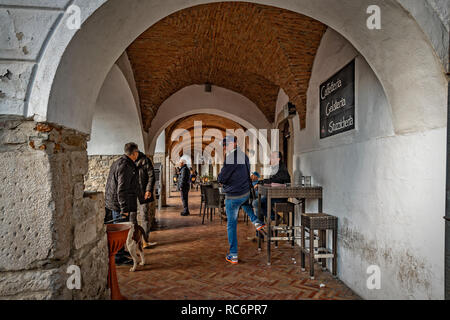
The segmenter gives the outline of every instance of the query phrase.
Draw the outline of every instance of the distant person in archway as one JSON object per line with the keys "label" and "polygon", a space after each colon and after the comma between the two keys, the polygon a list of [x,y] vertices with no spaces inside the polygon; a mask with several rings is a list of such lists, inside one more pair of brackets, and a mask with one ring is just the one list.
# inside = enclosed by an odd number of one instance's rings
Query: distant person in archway
{"label": "distant person in archway", "polygon": [[176,191],[180,191],[179,186],[179,180],[180,170],[176,165],[175,168],[175,172],[173,176],[173,181],[176,187]]}
{"label": "distant person in archway", "polygon": [[[151,159],[141,152],[139,152],[139,156],[135,162],[138,170],[138,183],[139,181],[138,199],[140,204],[139,207],[139,214],[141,218],[142,226],[147,236],[147,239],[149,239],[151,226],[152,227],[155,223],[154,211],[151,207],[151,203],[154,202],[154,196],[155,176],[154,167]],[[157,243],[148,243],[143,239],[143,247],[146,248],[152,245],[154,245]]]}
{"label": "distant person in archway", "polygon": [[180,171],[180,173],[178,179],[178,187],[180,191],[182,201],[183,205],[183,211],[181,212],[181,216],[189,216],[190,214],[188,206],[188,199],[190,184],[190,173],[189,169],[186,164],[186,160],[185,159],[181,159],[179,163]]}
{"label": "distant person in archway", "polygon": [[251,174],[250,178],[254,187],[255,186],[258,184],[260,178],[260,174],[256,171]]}
{"label": "distant person in archway", "polygon": [[196,186],[197,191],[198,189],[197,178],[198,174],[196,170],[195,169],[191,167],[190,170],[190,177],[191,187],[192,191]]}
{"label": "distant person in archway", "polygon": [[227,136],[222,142],[225,155],[225,160],[224,165],[218,177],[218,182],[223,185],[223,191],[226,193],[225,204],[227,219],[227,225],[228,239],[230,247],[226,260],[232,264],[238,264],[238,259],[237,223],[238,214],[240,207],[242,207],[258,231],[262,229],[264,225],[253,212],[253,208],[249,202],[250,194],[250,166],[248,157],[241,149],[237,147],[237,139],[233,136]]}

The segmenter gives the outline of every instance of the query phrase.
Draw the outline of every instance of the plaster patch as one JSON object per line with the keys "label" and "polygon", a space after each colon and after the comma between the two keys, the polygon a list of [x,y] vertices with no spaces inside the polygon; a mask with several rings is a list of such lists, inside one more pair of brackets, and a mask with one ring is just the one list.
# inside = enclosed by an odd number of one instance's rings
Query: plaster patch
{"label": "plaster patch", "polygon": [[425,293],[428,299],[432,299],[431,290],[432,276],[429,271],[431,268],[426,261],[413,252],[411,248],[404,246],[389,247],[387,244],[375,239],[370,239],[358,231],[354,226],[350,226],[347,218],[342,218],[343,223],[339,227],[339,237],[340,245],[345,249],[350,251],[362,260],[366,262],[367,266],[372,265],[378,265],[384,274],[390,273],[389,269],[395,270],[395,275],[402,289],[407,297],[415,298],[417,292]]}

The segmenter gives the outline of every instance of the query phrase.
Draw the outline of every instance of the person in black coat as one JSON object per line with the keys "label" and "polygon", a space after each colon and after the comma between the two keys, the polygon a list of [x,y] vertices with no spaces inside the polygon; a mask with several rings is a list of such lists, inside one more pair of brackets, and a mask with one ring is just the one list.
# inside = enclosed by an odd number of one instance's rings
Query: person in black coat
{"label": "person in black coat", "polygon": [[[136,220],[138,189],[138,177],[137,168],[135,165],[135,161],[138,157],[139,153],[137,144],[133,143],[127,143],[124,148],[125,154],[113,163],[110,169],[105,190],[105,203],[106,211],[112,211],[112,217],[115,221],[114,223],[129,221],[135,222]],[[126,254],[124,248],[116,254],[116,263],[119,264],[127,263]]]}
{"label": "person in black coat", "polygon": [[[139,213],[141,217],[141,222],[143,228],[149,238],[150,230],[155,221],[154,212],[150,205],[154,200],[155,175],[154,168],[152,161],[143,153],[139,151],[139,155],[135,163],[138,170],[138,182],[139,187],[138,194],[138,199],[140,204],[139,209]],[[144,248],[150,245],[144,241]]]}
{"label": "person in black coat", "polygon": [[189,216],[190,214],[188,206],[188,197],[190,185],[190,171],[186,164],[186,160],[182,159],[181,159],[179,164],[180,168],[180,173],[178,179],[178,188],[179,188],[184,209],[181,213],[182,216]]}
{"label": "person in black coat", "polygon": [[113,163],[110,169],[105,190],[105,205],[113,214],[113,219],[119,218],[122,216],[130,217],[130,213],[137,213],[138,181],[137,169],[134,162],[137,158],[139,154],[137,145],[134,143],[127,143],[124,148],[125,154]]}

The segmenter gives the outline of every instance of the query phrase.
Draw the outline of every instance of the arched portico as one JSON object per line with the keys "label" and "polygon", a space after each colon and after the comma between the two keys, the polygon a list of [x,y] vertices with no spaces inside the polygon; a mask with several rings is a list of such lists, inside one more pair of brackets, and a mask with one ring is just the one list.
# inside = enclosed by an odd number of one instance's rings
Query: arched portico
{"label": "arched portico", "polygon": [[232,120],[246,128],[256,128],[254,129],[268,128],[271,126],[257,106],[247,98],[239,94],[227,89],[213,86],[211,93],[205,93],[204,86],[198,85],[194,85],[185,88],[177,92],[164,102],[159,109],[153,121],[148,134],[151,138],[148,150],[152,154],[155,148],[157,139],[161,133],[172,123],[177,120],[187,116],[201,113],[210,114],[221,116]]}
{"label": "arched portico", "polygon": [[[309,171],[326,187],[329,197],[325,204],[339,203],[339,208],[333,207],[346,227],[342,240],[347,247],[342,260],[351,261],[367,248],[372,253],[376,238],[390,238],[394,244],[394,252],[377,246],[377,255],[363,255],[365,262],[383,255],[387,259],[401,251],[400,258],[390,265],[399,273],[387,278],[391,283],[386,294],[390,297],[442,298],[443,259],[435,253],[430,254],[429,245],[422,245],[421,239],[429,239],[434,248],[442,248],[441,220],[444,194],[443,171],[446,120],[447,84],[439,54],[435,54],[435,40],[429,41],[421,27],[397,1],[308,0],[290,1],[249,1],[249,2],[276,6],[312,17],[334,29],[343,40],[339,44],[349,41],[356,50],[344,57],[339,49],[333,59],[333,68],[339,69],[345,59],[356,57],[360,81],[367,86],[358,95],[366,100],[358,106],[367,107],[363,119],[383,119],[383,132],[366,135],[363,129],[342,137],[322,141],[317,138],[317,86],[331,70],[326,70],[327,49],[333,54],[333,36],[328,37],[316,61],[308,88],[306,130],[302,130],[295,121],[294,167]],[[79,257],[95,246],[95,250],[102,251],[105,246],[101,221],[92,216],[92,207],[102,207],[101,201],[92,204],[88,195],[83,195],[82,177],[87,173],[86,142],[91,131],[96,102],[109,72],[131,42],[145,30],[168,15],[188,7],[217,1],[100,1],[72,1],[82,9],[82,28],[78,31],[68,30],[65,25],[67,17],[55,22],[54,29],[44,43],[29,84],[28,99],[22,114],[31,117],[36,121],[52,122],[55,126],[37,125],[29,121],[19,127],[14,119],[4,127],[11,131],[6,136],[7,152],[0,155],[10,162],[17,153],[19,172],[28,172],[36,157],[50,174],[37,177],[49,191],[40,197],[51,204],[38,202],[46,218],[43,224],[54,226],[39,248],[39,260],[64,261],[63,266],[49,264],[51,270],[38,270],[37,277],[50,278],[57,274],[57,283],[64,283],[61,270],[72,263],[88,264],[96,275],[96,255]],[[224,95],[234,96],[236,105],[242,106],[243,110],[233,109],[224,104],[206,99],[200,104],[184,101],[187,96],[203,90],[203,86],[193,86],[180,90],[160,106],[149,129],[150,142],[144,142],[152,153],[158,135],[171,121],[200,112],[225,116],[247,127],[270,128],[274,125],[263,119],[255,105],[235,93],[213,87]],[[402,228],[401,233],[409,244],[399,244],[395,231],[387,234],[382,225],[397,222],[414,221],[415,238],[407,234],[410,229]],[[378,4],[382,11],[383,29],[370,31],[364,24],[367,18],[366,7]],[[36,267],[35,258],[13,254],[6,261],[19,261],[16,266],[6,265],[7,271]],[[410,284],[404,278],[411,261],[428,267]],[[376,225],[368,240],[356,233],[369,217]],[[71,297],[67,290],[48,286],[40,291],[52,292],[41,297]],[[366,170],[375,173],[375,188],[371,188],[370,180],[359,190],[357,182],[364,179]],[[358,282],[352,283],[359,291],[364,285],[348,267],[343,275]],[[25,216],[36,210],[28,204],[23,209],[8,205]],[[6,170],[0,174],[10,180],[19,180],[23,177]],[[427,192],[437,182],[433,193],[420,204],[416,199]],[[367,83],[372,84],[379,95],[370,101]],[[338,168],[351,182],[338,179],[333,168]],[[376,209],[359,206],[363,198],[369,205],[380,204]],[[185,111],[174,108],[174,100],[184,104]],[[278,109],[290,99],[282,96],[278,101]],[[135,91],[127,92],[128,101],[136,100]],[[417,171],[424,183],[414,184]],[[96,293],[85,291],[81,297],[94,297]],[[20,188],[19,197],[25,198],[27,190]],[[10,273],[12,282],[22,274]],[[425,231],[435,231],[431,241]],[[393,195],[395,201],[387,202],[383,199]],[[437,276],[428,274],[429,270],[437,270]],[[433,212],[431,219],[426,213],[431,207]],[[403,183],[389,184],[394,178]],[[74,224],[73,241],[69,230]],[[373,297],[373,292],[365,292],[367,297]],[[381,102],[382,109],[371,101]],[[383,163],[387,163],[392,167],[386,169]],[[405,154],[410,161],[405,165]],[[323,161],[331,154],[330,161]],[[78,212],[84,212],[82,219]]]}
{"label": "arched portico", "polygon": [[[356,2],[349,0],[336,2],[328,0],[319,1],[307,0],[293,2],[286,1],[250,1],[257,3],[272,5],[307,15],[331,27],[347,38],[366,59],[382,83],[391,105],[395,129],[397,133],[417,131],[445,126],[446,112],[445,108],[447,98],[441,89],[447,85],[442,65],[420,27],[396,1],[375,1],[365,0]],[[132,40],[149,27],[169,14],[190,6],[217,1],[173,1],[161,3],[154,1],[127,1],[112,0],[93,3],[87,8],[85,4],[77,3],[87,15],[79,32],[68,32],[63,18],[50,39],[41,60],[32,89],[27,114],[38,119],[57,123],[89,133],[92,114],[90,108],[94,103],[108,71]],[[385,23],[382,30],[369,30],[365,24],[367,17],[366,8],[377,3],[382,10]],[[77,77],[72,76],[79,70],[90,70],[94,76],[85,78],[82,72]],[[53,41],[66,45],[52,45]]]}

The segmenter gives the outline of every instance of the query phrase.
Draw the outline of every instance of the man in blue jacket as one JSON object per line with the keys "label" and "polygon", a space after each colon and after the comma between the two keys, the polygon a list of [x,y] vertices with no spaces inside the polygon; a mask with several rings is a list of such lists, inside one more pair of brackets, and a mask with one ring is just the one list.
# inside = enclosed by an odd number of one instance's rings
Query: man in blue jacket
{"label": "man in blue jacket", "polygon": [[229,253],[225,260],[233,264],[238,264],[237,222],[238,212],[241,206],[242,207],[258,231],[262,229],[264,225],[255,215],[252,207],[249,203],[250,189],[250,167],[249,160],[245,153],[237,147],[236,137],[232,136],[227,136],[223,141],[223,150],[226,155],[223,167],[218,177],[218,182],[223,184],[223,189],[226,195],[225,202],[225,206],[227,218],[227,225],[228,239],[230,247]]}

